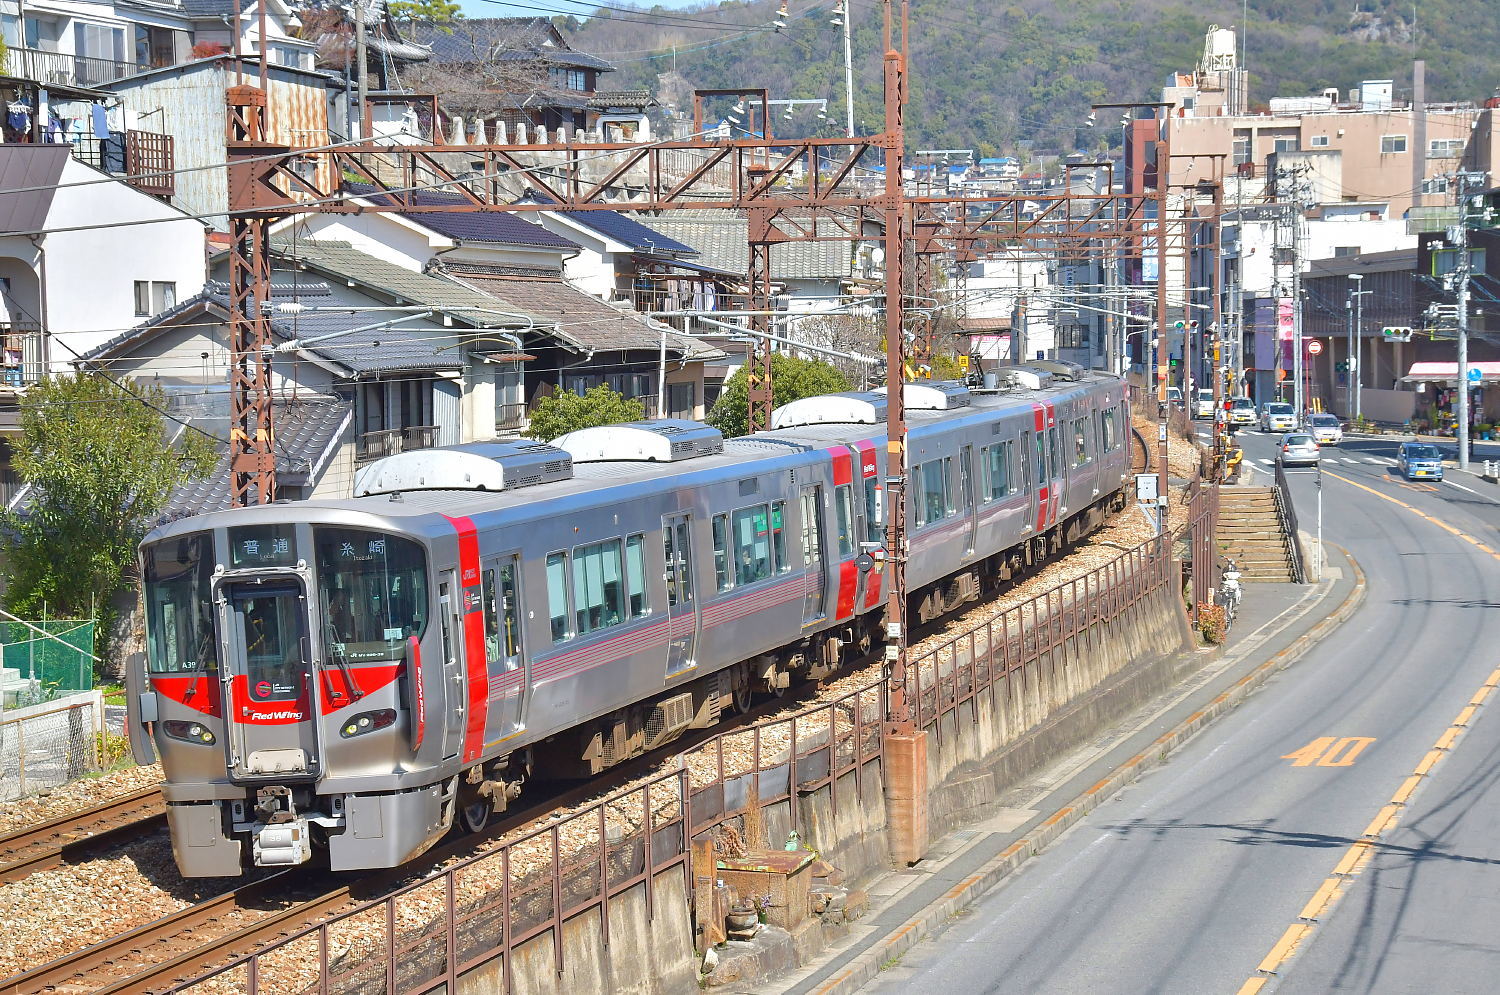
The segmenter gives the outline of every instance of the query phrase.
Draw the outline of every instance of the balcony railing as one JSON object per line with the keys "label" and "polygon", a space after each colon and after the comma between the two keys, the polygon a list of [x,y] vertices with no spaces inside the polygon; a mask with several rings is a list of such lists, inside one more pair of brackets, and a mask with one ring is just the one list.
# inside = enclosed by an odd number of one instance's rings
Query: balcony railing
{"label": "balcony railing", "polygon": [[55,83],[82,86],[95,86],[116,81],[136,74],[150,67],[137,66],[134,62],[121,62],[107,59],[77,56],[65,53],[15,47],[8,49],[4,63],[5,72],[11,76],[43,83]]}
{"label": "balcony railing", "polygon": [[361,434],[358,444],[357,460],[368,461],[410,450],[430,448],[436,446],[439,430],[438,426],[414,426],[403,428],[394,428]]}
{"label": "balcony railing", "polygon": [[175,194],[175,148],[173,135],[132,130],[119,137],[97,138],[89,135],[68,138],[75,158],[104,172],[123,177],[132,185],[143,192],[156,196],[169,197]]}
{"label": "balcony railing", "polygon": [[526,404],[522,403],[497,404],[495,429],[497,433],[518,432],[526,428],[528,424]]}
{"label": "balcony railing", "polygon": [[17,390],[37,383],[45,374],[45,360],[42,331],[38,325],[27,323],[0,323],[0,390]]}

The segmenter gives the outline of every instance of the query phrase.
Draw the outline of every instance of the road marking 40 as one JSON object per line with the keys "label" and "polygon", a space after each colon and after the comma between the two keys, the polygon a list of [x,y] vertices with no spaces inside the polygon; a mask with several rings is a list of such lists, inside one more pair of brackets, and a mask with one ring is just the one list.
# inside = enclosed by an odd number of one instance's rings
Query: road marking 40
{"label": "road marking 40", "polygon": [[1319,737],[1301,749],[1285,755],[1281,758],[1294,761],[1293,766],[1302,767],[1314,765],[1325,767],[1351,767],[1358,755],[1371,744],[1376,741],[1376,737]]}

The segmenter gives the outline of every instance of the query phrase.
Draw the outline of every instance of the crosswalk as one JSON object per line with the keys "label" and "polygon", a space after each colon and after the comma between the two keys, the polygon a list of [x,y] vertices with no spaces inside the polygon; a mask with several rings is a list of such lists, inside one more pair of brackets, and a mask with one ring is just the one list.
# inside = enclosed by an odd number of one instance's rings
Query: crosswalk
{"label": "crosswalk", "polygon": [[[1393,458],[1381,457],[1322,457],[1321,462],[1325,464],[1348,464],[1352,465],[1365,464],[1388,466],[1393,466],[1397,464]],[[1274,465],[1276,461],[1272,458],[1261,458],[1258,462],[1268,466]]]}

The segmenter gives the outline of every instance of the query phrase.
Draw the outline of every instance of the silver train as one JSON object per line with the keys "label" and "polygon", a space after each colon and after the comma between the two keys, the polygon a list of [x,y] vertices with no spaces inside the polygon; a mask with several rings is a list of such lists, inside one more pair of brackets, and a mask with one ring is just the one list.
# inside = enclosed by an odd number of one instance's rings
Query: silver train
{"label": "silver train", "polygon": [[[702,423],[668,420],[585,430],[548,443],[503,440],[394,455],[362,468],[351,500],[280,503],[204,515],[157,528],[141,545],[148,652],[129,670],[131,741],[142,763],[161,755],[175,859],[185,877],[239,875],[246,866],[295,865],[320,856],[336,871],[393,866],[417,856],[455,825],[477,831],[533,777],[587,777],[748,705],[753,696],[826,674],[878,637],[883,577],[866,554],[884,544],[885,396],[877,392],[815,396],[778,408],[771,431],[728,441]],[[1125,501],[1129,424],[1122,382],[1054,366],[1014,369],[1006,389],[982,392],[953,382],[905,386],[910,452],[908,585],[914,620],[935,618],[1084,534]]]}

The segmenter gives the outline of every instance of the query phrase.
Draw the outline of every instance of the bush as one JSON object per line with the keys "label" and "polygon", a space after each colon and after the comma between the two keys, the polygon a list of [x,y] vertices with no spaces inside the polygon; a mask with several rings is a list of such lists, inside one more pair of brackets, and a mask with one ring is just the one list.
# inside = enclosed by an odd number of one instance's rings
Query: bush
{"label": "bush", "polygon": [[1227,609],[1223,606],[1211,603],[1198,603],[1198,629],[1205,642],[1211,645],[1222,644],[1227,636],[1228,626]]}

